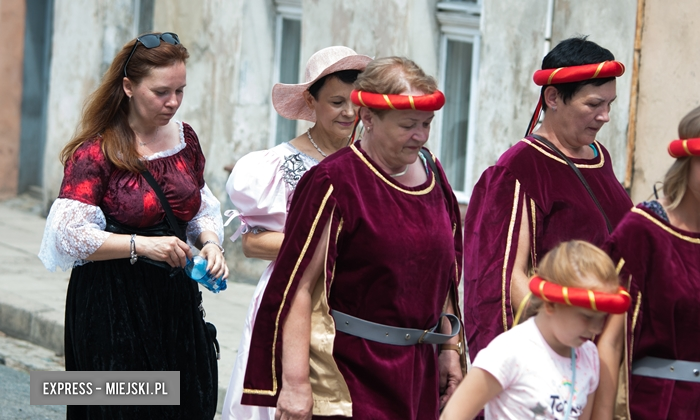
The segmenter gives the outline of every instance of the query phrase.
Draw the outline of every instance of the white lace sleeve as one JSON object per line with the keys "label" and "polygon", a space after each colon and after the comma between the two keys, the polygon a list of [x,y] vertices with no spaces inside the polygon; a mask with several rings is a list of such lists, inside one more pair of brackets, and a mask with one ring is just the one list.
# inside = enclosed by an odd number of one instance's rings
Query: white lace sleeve
{"label": "white lace sleeve", "polygon": [[198,212],[188,225],[186,234],[189,243],[194,244],[199,236],[203,231],[211,231],[217,234],[220,244],[223,244],[223,221],[221,213],[219,200],[215,197],[206,184],[200,191],[202,197],[201,206]]}
{"label": "white lace sleeve", "polygon": [[82,264],[86,258],[95,252],[111,234],[105,231],[106,221],[102,210],[97,206],[86,204],[76,200],[59,198],[53,204],[48,215],[43,238],[38,256],[48,270],[53,271],[59,268],[65,271],[70,269],[77,263]]}

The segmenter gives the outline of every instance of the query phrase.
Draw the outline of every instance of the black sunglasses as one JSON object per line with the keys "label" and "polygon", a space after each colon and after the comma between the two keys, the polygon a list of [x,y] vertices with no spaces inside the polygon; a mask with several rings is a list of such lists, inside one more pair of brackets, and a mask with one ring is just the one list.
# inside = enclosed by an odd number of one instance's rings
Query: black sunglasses
{"label": "black sunglasses", "polygon": [[128,77],[126,69],[128,64],[134,53],[139,43],[139,42],[148,49],[156,48],[161,44],[161,40],[172,45],[177,45],[181,43],[177,34],[170,32],[165,32],[161,34],[147,34],[137,38],[131,51],[124,65],[124,76]]}

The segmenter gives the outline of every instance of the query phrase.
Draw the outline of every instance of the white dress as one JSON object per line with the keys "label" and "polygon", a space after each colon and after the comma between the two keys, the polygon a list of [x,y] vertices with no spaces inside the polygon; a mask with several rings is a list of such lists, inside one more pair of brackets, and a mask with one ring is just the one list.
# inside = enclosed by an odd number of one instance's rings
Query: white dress
{"label": "white dress", "polygon": [[[231,238],[233,242],[241,235],[249,232],[254,229],[263,229],[268,231],[283,232],[291,197],[300,178],[308,169],[316,165],[318,161],[302,153],[287,142],[268,150],[253,152],[241,158],[234,167],[225,188],[236,210],[227,212],[231,219],[240,216],[241,226]],[[275,416],[275,408],[241,405],[241,400],[252,330],[261,299],[275,264],[273,260],[262,274],[249,307],[239,345],[238,352],[222,410],[222,420],[273,420]]]}

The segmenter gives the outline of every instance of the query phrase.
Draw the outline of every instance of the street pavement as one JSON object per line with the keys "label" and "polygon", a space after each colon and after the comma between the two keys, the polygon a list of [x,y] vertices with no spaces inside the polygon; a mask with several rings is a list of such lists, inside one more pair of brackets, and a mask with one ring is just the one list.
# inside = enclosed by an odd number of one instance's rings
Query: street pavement
{"label": "street pavement", "polygon": [[29,405],[30,395],[30,371],[59,371],[64,370],[64,361],[63,357],[58,356],[52,351],[28,342],[14,338],[0,332],[0,420],[62,420],[66,418],[66,407],[62,405],[45,406],[41,405]]}
{"label": "street pavement", "polygon": [[[38,200],[25,196],[0,202],[0,300],[0,330],[9,336],[24,340],[50,350],[58,357],[63,356],[63,343],[65,298],[70,272],[48,272],[37,257],[44,230],[46,219],[39,215],[40,207]],[[221,359],[219,363],[219,413],[223,401],[235,360],[246,314],[255,286],[229,281],[228,289],[218,294],[214,294],[202,288],[207,321],[214,323],[218,331],[218,338],[221,348]],[[0,344],[0,357],[9,367],[12,363],[25,366],[25,370],[56,370],[55,365],[46,366],[23,362],[22,359],[31,359],[29,352],[10,352]],[[231,266],[231,277],[235,276],[235,272]]]}

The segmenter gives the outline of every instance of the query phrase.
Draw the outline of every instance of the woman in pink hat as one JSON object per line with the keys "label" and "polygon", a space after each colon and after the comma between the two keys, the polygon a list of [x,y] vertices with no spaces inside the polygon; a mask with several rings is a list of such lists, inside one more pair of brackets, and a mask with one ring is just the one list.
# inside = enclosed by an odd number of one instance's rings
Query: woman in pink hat
{"label": "woman in pink hat", "polygon": [[312,55],[306,65],[305,84],[276,84],[272,91],[272,102],[278,113],[286,119],[311,121],[315,123],[309,130],[292,140],[267,150],[254,152],[242,157],[236,164],[227,182],[226,189],[236,210],[232,217],[240,216],[241,226],[231,238],[234,242],[241,235],[244,254],[250,258],[259,258],[271,261],[261,277],[250,305],[222,412],[222,419],[275,419],[274,408],[242,405],[243,381],[248,355],[252,328],[254,324],[260,301],[275,263],[284,235],[284,227],[290,201],[299,180],[305,172],[328,156],[349,144],[355,120],[357,107],[351,102],[350,95],[355,79],[372,59],[343,46],[333,46],[321,50]]}
{"label": "woman in pink hat", "polygon": [[633,302],[626,316],[617,316],[611,320],[599,340],[601,363],[600,387],[597,393],[594,418],[611,418],[621,358],[624,375],[629,383],[619,388],[625,395],[626,406],[617,406],[620,418],[645,419],[700,419],[700,308],[700,106],[689,112],[679,123],[678,132],[680,139],[672,141],[668,148],[669,154],[676,159],[664,177],[662,198],[640,203],[627,214],[616,228],[606,246],[620,269],[621,280],[632,296]]}

